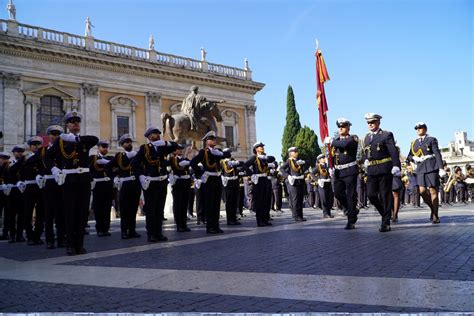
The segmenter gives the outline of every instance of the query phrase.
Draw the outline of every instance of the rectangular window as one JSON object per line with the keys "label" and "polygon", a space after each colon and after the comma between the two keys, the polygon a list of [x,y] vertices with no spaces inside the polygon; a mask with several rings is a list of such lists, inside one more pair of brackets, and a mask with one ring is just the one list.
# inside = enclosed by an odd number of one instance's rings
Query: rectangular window
{"label": "rectangular window", "polygon": [[129,126],[129,117],[127,116],[117,116],[117,135],[119,139],[123,134],[128,134],[130,133]]}
{"label": "rectangular window", "polygon": [[234,136],[234,127],[232,126],[225,126],[225,137],[227,141],[227,146],[231,148],[235,147]]}

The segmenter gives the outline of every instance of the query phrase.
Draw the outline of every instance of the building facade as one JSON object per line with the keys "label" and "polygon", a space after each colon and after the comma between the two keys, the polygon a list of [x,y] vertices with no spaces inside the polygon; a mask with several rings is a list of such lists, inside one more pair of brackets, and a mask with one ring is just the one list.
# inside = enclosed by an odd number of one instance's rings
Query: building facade
{"label": "building facade", "polygon": [[465,167],[468,163],[469,164],[474,167],[474,142],[467,139],[467,133],[463,131],[459,131],[454,133],[454,141],[452,141],[445,147],[440,148],[443,160],[447,162],[448,167],[452,169],[455,165],[461,167],[464,173],[466,172]]}
{"label": "building facade", "polygon": [[143,134],[146,128],[151,125],[162,127],[160,116],[163,112],[174,113],[180,110],[181,102],[189,93],[189,88],[193,85],[199,86],[199,93],[212,100],[226,100],[220,107],[223,119],[218,125],[218,135],[228,140],[228,146],[232,147],[236,158],[246,158],[251,152],[251,146],[256,140],[256,125],[255,121],[256,107],[254,96],[265,85],[252,80],[252,73],[246,60],[242,69],[207,62],[205,51],[201,50],[201,60],[156,52],[151,38],[149,50],[96,39],[92,35],[86,24],[86,37],[24,24],[11,20],[0,20],[0,129],[5,135],[0,141],[0,150],[10,150],[14,145],[24,143],[31,135],[44,135],[46,127],[52,124],[62,124],[61,119],[66,111],[75,110],[83,115],[82,133],[96,135],[111,142],[111,151],[118,151],[118,138],[127,132],[136,138],[136,146],[145,141]]}

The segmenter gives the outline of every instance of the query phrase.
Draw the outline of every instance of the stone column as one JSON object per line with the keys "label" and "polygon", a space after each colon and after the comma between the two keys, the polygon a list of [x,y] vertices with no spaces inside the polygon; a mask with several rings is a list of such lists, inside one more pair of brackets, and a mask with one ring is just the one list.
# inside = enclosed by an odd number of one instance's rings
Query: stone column
{"label": "stone column", "polygon": [[3,150],[8,151],[15,145],[24,142],[24,128],[25,112],[22,94],[21,93],[21,79],[19,75],[13,74],[3,74],[3,110],[2,114],[3,118],[3,131],[4,135],[3,142]]}
{"label": "stone column", "polygon": [[162,129],[161,114],[161,96],[159,93],[151,92],[147,92],[146,95],[146,128],[152,125],[157,126],[161,131]]}
{"label": "stone column", "polygon": [[248,150],[251,155],[251,149],[253,145],[257,140],[255,139],[257,138],[256,131],[256,124],[255,115],[257,108],[256,106],[252,105],[248,105],[245,107],[246,109],[247,133],[248,146]]}
{"label": "stone column", "polygon": [[[36,120],[37,112],[41,105],[40,97],[35,95],[26,95],[24,103],[25,103],[25,135],[28,139],[28,137],[36,135],[37,129],[37,124]],[[44,132],[46,131],[41,131]]]}
{"label": "stone column", "polygon": [[99,87],[96,85],[86,83],[82,83],[82,98],[81,107],[79,111],[83,116],[83,121],[81,131],[82,134],[93,135],[100,137],[100,112],[99,91]]}

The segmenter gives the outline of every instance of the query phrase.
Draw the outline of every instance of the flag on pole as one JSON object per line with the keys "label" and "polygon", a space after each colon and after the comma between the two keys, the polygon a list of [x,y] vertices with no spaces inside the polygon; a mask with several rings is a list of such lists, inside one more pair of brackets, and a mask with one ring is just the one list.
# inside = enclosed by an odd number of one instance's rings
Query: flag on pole
{"label": "flag on pole", "polygon": [[321,141],[323,141],[329,134],[327,116],[328,107],[324,87],[324,83],[330,80],[326,67],[325,62],[321,51],[318,47],[315,54],[316,60],[316,72],[317,94],[317,102],[319,114],[319,119],[320,133]]}

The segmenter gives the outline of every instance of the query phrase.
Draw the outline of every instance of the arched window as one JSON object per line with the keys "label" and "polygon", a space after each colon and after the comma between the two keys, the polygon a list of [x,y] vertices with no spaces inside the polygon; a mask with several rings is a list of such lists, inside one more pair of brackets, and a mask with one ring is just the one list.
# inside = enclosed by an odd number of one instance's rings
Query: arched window
{"label": "arched window", "polygon": [[40,102],[40,106],[36,113],[36,134],[38,135],[45,134],[47,127],[54,124],[63,126],[62,119],[65,113],[63,109],[63,101],[60,97],[54,96],[42,96]]}

